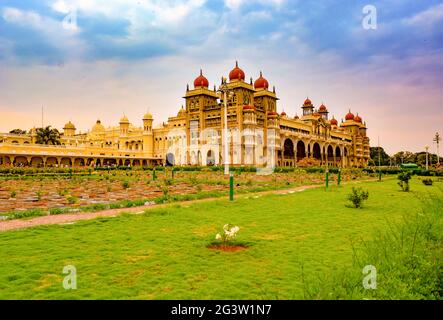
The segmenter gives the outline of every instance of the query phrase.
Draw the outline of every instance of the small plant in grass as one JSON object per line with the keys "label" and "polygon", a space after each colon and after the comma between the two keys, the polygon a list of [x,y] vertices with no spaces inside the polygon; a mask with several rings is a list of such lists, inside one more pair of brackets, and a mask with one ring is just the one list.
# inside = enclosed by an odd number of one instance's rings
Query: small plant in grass
{"label": "small plant in grass", "polygon": [[423,184],[428,186],[433,185],[433,180],[430,178],[426,178],[428,179],[423,179],[422,182]]}
{"label": "small plant in grass", "polygon": [[130,186],[130,185],[129,181],[124,181],[122,182],[122,186],[124,189],[128,189]]}
{"label": "small plant in grass", "polygon": [[15,190],[11,192],[10,197],[11,198],[16,198],[17,193],[16,192]]}
{"label": "small plant in grass", "polygon": [[163,188],[162,186],[162,191],[164,196],[167,197],[169,193],[169,191],[168,187],[164,186]]}
{"label": "small plant in grass", "polygon": [[361,208],[363,203],[363,201],[367,200],[369,196],[369,193],[366,189],[366,191],[361,188],[357,188],[353,187],[352,190],[352,191],[348,196],[348,200],[353,203],[352,204],[354,208]]}
{"label": "small plant in grass", "polygon": [[399,174],[397,178],[399,181],[398,180],[398,185],[401,187],[404,192],[408,192],[410,189],[409,185],[409,181],[411,178],[412,177],[410,172],[403,172]]}
{"label": "small plant in grass", "polygon": [[78,202],[78,198],[74,196],[69,196],[65,199],[67,200],[69,204],[76,204]]}
{"label": "small plant in grass", "polygon": [[164,184],[167,186],[171,186],[173,184],[173,180],[168,178],[167,178],[164,180]]}
{"label": "small plant in grass", "polygon": [[225,247],[230,246],[235,239],[240,229],[238,226],[234,226],[230,224],[225,224],[222,231],[221,232],[216,234],[215,239],[217,242],[221,243],[222,247]]}

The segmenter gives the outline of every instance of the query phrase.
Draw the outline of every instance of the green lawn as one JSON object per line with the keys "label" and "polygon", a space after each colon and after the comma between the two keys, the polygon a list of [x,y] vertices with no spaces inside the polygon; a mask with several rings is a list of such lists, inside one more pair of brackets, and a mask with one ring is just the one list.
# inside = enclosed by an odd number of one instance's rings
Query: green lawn
{"label": "green lawn", "polygon": [[[409,193],[400,192],[395,180],[391,179],[383,182],[366,182],[358,184],[369,190],[369,198],[363,209],[353,209],[345,206],[351,185],[340,188],[332,187],[327,192],[322,188],[287,194],[237,199],[233,203],[223,200],[192,204],[174,204],[167,208],[150,210],[140,215],[122,215],[117,217],[78,222],[72,225],[46,226],[18,231],[0,233],[0,299],[301,299],[306,298],[306,287],[352,268],[354,250],[364,250],[364,242],[373,239],[377,231],[386,232],[412,215],[421,211],[421,196],[432,193],[442,196],[441,182],[426,188],[415,177]],[[240,226],[238,241],[250,245],[247,250],[236,252],[223,252],[210,250],[206,247],[226,222]],[[74,265],[77,269],[77,290],[64,290],[62,286],[63,277],[62,270],[65,265]]]}

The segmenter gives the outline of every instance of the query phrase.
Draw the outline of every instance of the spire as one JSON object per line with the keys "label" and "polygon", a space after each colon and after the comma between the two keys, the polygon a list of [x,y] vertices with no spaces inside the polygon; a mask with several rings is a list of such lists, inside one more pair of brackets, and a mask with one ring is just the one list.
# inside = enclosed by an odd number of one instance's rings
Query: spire
{"label": "spire", "polygon": [[254,78],[250,77],[250,82],[251,86],[253,83],[253,79]]}
{"label": "spire", "polygon": [[273,86],[273,93],[275,94],[276,93],[275,86]]}
{"label": "spire", "polygon": [[187,84],[187,86],[186,90],[189,91],[189,84]]}
{"label": "spire", "polygon": [[203,76],[203,73],[201,68],[200,71],[200,76]]}
{"label": "spire", "polygon": [[260,71],[260,77],[262,77],[262,71]]}
{"label": "spire", "polygon": [[236,66],[238,69],[238,61],[236,59]]}

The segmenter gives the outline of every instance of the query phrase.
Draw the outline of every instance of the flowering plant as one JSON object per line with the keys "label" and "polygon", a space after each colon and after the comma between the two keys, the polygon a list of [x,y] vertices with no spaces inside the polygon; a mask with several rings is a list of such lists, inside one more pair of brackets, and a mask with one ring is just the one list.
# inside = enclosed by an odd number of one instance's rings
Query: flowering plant
{"label": "flowering plant", "polygon": [[225,224],[223,227],[223,231],[219,233],[217,233],[215,239],[222,242],[223,246],[227,245],[229,241],[231,241],[235,239],[240,229],[238,226],[234,226],[230,224]]}

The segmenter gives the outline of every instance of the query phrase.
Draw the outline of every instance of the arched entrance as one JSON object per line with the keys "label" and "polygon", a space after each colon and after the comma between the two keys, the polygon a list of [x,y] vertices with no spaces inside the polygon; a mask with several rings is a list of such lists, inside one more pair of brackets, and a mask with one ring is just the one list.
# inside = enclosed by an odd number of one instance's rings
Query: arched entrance
{"label": "arched entrance", "polygon": [[71,165],[71,160],[68,158],[62,158],[60,163],[61,167],[70,167]]}
{"label": "arched entrance", "polygon": [[168,153],[166,156],[166,165],[169,166],[174,166],[175,162],[175,157],[173,153]]}
{"label": "arched entrance", "polygon": [[321,152],[320,145],[318,143],[314,143],[313,148],[313,157],[316,159],[321,160]]}
{"label": "arched entrance", "polygon": [[305,145],[303,141],[298,141],[297,144],[297,161],[299,161],[304,158],[306,157],[306,150]]}
{"label": "arched entrance", "polygon": [[74,166],[77,167],[81,167],[85,165],[85,163],[84,159],[80,158],[76,158],[74,162]]}
{"label": "arched entrance", "polygon": [[28,161],[26,157],[21,156],[17,156],[14,161],[14,165],[18,167],[23,167],[28,166]]}
{"label": "arched entrance", "polygon": [[329,164],[334,163],[334,155],[333,148],[330,144],[327,148],[327,163]]}
{"label": "arched entrance", "polygon": [[40,157],[32,157],[31,162],[31,166],[34,167],[43,167],[44,163],[43,165],[43,159]]}
{"label": "arched entrance", "polygon": [[294,145],[291,139],[287,138],[286,140],[285,138],[283,149],[283,164],[286,166],[292,166],[294,163],[295,158],[294,149]]}
{"label": "arched entrance", "polygon": [[49,157],[48,159],[47,157],[46,165],[49,167],[53,167],[58,166],[58,162],[57,158],[53,157]]}
{"label": "arched entrance", "polygon": [[211,166],[215,165],[215,155],[213,151],[211,150],[210,149],[207,153],[206,164],[207,166]]}
{"label": "arched entrance", "polygon": [[341,150],[338,146],[335,149],[335,154],[337,165],[341,166],[343,165],[342,161]]}

